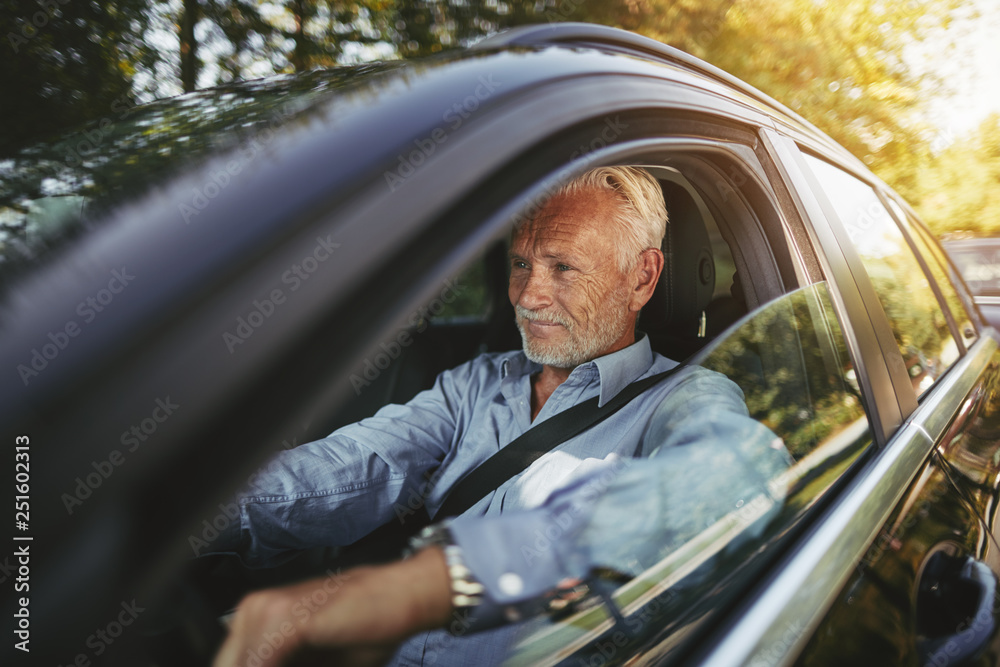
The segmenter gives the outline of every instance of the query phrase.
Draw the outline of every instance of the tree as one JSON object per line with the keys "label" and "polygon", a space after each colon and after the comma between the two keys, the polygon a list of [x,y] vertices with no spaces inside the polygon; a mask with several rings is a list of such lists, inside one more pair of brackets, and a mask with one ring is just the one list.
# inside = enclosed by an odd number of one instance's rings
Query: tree
{"label": "tree", "polygon": [[944,28],[958,9],[969,4],[966,0],[892,2],[865,0],[618,0],[595,7],[596,3],[581,4],[578,17],[631,29],[691,53],[748,82],[804,116],[863,161],[904,196],[913,195],[918,171],[926,156],[926,126],[922,121],[922,98],[942,85],[927,75],[915,74],[904,59],[905,49]]}
{"label": "tree", "polygon": [[983,121],[974,132],[943,150],[940,154],[928,160],[918,179],[918,198],[914,203],[924,221],[938,234],[971,234],[977,236],[1000,236],[1000,114],[992,114]]}
{"label": "tree", "polygon": [[904,58],[906,49],[947,26],[956,11],[971,4],[966,0],[912,0],[903,3],[880,0],[614,0],[599,3],[580,0],[508,0],[392,2],[393,28],[386,36],[404,56],[425,54],[468,43],[508,27],[534,22],[582,21],[617,26],[665,42],[703,59],[750,83],[804,116],[861,159],[907,198],[916,195],[917,176],[927,157],[927,126],[922,120],[923,98],[943,85],[930,76],[914,73]]}
{"label": "tree", "polygon": [[179,23],[180,67],[180,76],[182,87],[185,92],[191,92],[197,88],[197,78],[199,69],[198,46],[195,34],[195,27],[201,16],[199,0],[183,0],[182,11]]}
{"label": "tree", "polygon": [[111,106],[124,98],[130,100],[140,92],[133,87],[133,77],[138,70],[153,68],[157,55],[145,40],[151,24],[147,0],[123,0],[114,4],[63,0],[43,3],[25,0],[1,0],[0,5],[0,34],[4,38],[0,60],[0,87],[3,91],[0,114],[5,123],[0,139],[0,156],[10,154],[20,146],[42,137],[53,136],[86,120],[111,115]]}

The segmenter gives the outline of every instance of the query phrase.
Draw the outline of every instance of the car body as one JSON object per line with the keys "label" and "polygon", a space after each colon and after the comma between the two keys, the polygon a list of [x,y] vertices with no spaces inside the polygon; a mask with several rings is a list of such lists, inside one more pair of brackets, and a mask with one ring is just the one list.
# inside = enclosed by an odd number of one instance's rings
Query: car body
{"label": "car body", "polygon": [[[639,322],[659,351],[725,373],[743,388],[750,413],[781,437],[796,464],[769,482],[769,493],[699,527],[681,546],[613,593],[620,617],[598,603],[528,628],[509,660],[514,664],[986,664],[998,657],[994,597],[1000,564],[995,535],[1000,450],[997,333],[986,324],[945,253],[907,205],[856,159],[790,110],[704,62],[640,36],[599,26],[566,24],[521,28],[434,60],[316,74],[296,92],[294,82],[195,93],[92,126],[51,150],[38,147],[3,165],[10,185],[18,173],[37,185],[7,199],[38,216],[45,199],[101,189],[114,206],[69,198],[56,223],[16,217],[6,240],[1,423],[24,484],[15,549],[30,548],[30,591],[6,582],[4,618],[30,613],[31,656],[61,663],[148,664],[148,640],[162,626],[210,647],[213,637],[201,595],[174,575],[231,517],[225,500],[276,451],[308,441],[426,387],[436,373],[482,352],[519,346],[506,293],[506,240],[512,225],[568,177],[602,164],[646,165],[662,183],[670,215],[663,285]],[[99,150],[60,153],[94,134],[108,143]],[[212,139],[245,128],[239,143]]]}
{"label": "car body", "polygon": [[943,240],[943,245],[962,274],[974,299],[987,321],[995,327],[1000,326],[1000,239],[994,238],[964,238]]}

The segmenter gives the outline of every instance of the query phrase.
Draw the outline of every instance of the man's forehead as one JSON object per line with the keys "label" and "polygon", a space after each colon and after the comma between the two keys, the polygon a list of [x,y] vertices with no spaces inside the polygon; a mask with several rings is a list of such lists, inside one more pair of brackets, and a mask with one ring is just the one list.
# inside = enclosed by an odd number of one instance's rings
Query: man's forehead
{"label": "man's forehead", "polygon": [[609,235],[611,225],[621,203],[619,196],[614,191],[589,189],[571,193],[557,195],[549,199],[532,218],[528,219],[515,230],[514,243],[564,242],[569,243],[580,241],[592,242]]}

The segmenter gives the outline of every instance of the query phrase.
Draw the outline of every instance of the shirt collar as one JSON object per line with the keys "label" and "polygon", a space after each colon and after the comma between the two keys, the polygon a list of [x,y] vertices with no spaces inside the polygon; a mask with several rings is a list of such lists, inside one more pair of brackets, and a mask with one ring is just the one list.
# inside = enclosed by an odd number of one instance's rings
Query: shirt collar
{"label": "shirt collar", "polygon": [[[653,355],[648,337],[643,333],[641,338],[630,346],[577,366],[570,375],[588,373],[592,368],[596,368],[599,378],[599,406],[602,406],[628,385],[640,377],[649,370],[653,363]],[[512,374],[516,376],[530,375],[541,371],[543,366],[529,360],[522,351],[503,360],[500,369],[500,379]]]}
{"label": "shirt collar", "polygon": [[639,340],[627,347],[607,355],[598,358],[588,363],[596,365],[600,375],[600,391],[599,406],[603,406],[629,384],[637,379],[650,369],[653,363],[653,356],[648,337],[644,333]]}

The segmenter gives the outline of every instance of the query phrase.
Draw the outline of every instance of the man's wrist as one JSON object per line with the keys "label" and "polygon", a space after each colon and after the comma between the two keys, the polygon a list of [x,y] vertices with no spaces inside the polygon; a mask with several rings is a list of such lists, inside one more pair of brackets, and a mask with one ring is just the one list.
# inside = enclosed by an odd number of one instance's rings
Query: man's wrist
{"label": "man's wrist", "polygon": [[443,627],[451,619],[452,607],[450,583],[444,551],[437,547],[429,547],[407,559],[392,566],[401,568],[400,575],[413,582],[414,588],[410,603],[415,624],[421,626],[417,630],[429,630]]}
{"label": "man's wrist", "polygon": [[461,548],[452,537],[447,522],[428,526],[411,540],[410,548],[413,553],[429,548],[438,548],[444,556],[448,574],[452,610],[459,612],[465,612],[482,603],[485,587],[475,577],[466,564]]}

